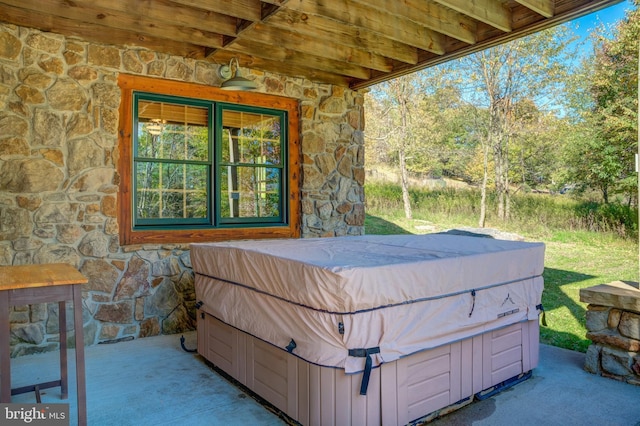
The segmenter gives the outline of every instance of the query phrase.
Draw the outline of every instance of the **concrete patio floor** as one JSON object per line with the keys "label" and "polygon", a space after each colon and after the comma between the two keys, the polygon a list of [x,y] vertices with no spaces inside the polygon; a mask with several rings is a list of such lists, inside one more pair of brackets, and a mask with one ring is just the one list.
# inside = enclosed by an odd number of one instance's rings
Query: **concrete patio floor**
{"label": "concrete patio floor", "polygon": [[[87,407],[89,425],[136,425],[208,425],[285,425],[285,421],[212,370],[199,356],[183,351],[180,346],[180,335],[153,337],[118,343],[101,345],[86,348]],[[514,425],[609,425],[640,426],[640,386],[634,386],[589,374],[582,369],[584,354],[542,345],[540,365],[534,370],[532,378],[483,401],[477,401],[429,424],[437,426],[462,425]],[[57,352],[12,358],[12,387],[57,379]],[[70,403],[71,425],[76,423],[76,416],[74,370],[70,369],[69,401],[59,400],[59,387],[42,391],[42,403]],[[13,402],[35,402],[34,393],[14,396]],[[187,333],[185,345],[190,348],[195,347],[195,333]],[[72,350],[69,355],[70,361],[74,359]]]}

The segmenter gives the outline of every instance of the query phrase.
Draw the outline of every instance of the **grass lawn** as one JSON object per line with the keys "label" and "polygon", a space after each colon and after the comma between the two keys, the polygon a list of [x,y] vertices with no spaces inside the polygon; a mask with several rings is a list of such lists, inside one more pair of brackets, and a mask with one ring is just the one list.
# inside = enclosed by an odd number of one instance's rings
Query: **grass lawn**
{"label": "grass lawn", "polygon": [[[527,227],[515,225],[499,225],[487,223],[487,227],[520,234],[528,241],[540,241],[546,244],[544,277],[545,285],[542,301],[546,311],[547,327],[541,327],[541,342],[585,353],[590,342],[586,338],[585,320],[586,304],[579,301],[579,289],[617,280],[628,281],[638,281],[638,245],[637,240],[626,239],[610,234],[582,231],[554,231],[539,227]],[[365,223],[366,234],[423,234],[461,227],[475,227],[477,219],[466,216],[453,217],[449,215],[439,214],[430,215],[427,221],[423,216],[425,212],[414,214],[415,220],[408,220],[404,218],[401,211],[394,209],[382,211],[369,209]]]}

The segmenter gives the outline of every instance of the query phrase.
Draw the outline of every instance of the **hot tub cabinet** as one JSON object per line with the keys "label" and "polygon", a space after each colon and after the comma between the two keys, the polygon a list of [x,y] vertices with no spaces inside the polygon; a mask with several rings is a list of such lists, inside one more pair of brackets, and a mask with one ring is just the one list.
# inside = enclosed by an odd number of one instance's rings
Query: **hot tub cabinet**
{"label": "hot tub cabinet", "polygon": [[297,421],[310,425],[402,425],[431,414],[535,368],[538,361],[538,312],[540,308],[544,247],[540,244],[438,234],[422,236],[370,236],[321,239],[242,241],[192,245],[191,252],[200,312],[198,318],[198,353]]}

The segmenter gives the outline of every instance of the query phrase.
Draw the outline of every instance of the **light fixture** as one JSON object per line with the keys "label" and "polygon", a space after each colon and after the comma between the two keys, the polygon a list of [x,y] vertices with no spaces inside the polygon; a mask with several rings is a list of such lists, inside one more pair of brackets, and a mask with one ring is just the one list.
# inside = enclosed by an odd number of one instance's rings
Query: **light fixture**
{"label": "light fixture", "polygon": [[[224,90],[233,90],[242,91],[253,90],[257,88],[257,86],[255,82],[241,76],[239,64],[237,58],[233,57],[228,65],[220,65],[218,72],[221,78],[225,80],[221,85],[220,88]],[[233,66],[235,62],[235,72],[233,72]]]}
{"label": "light fixture", "polygon": [[147,123],[146,128],[147,132],[152,135],[156,136],[161,134],[163,129],[163,121],[160,119],[152,119]]}

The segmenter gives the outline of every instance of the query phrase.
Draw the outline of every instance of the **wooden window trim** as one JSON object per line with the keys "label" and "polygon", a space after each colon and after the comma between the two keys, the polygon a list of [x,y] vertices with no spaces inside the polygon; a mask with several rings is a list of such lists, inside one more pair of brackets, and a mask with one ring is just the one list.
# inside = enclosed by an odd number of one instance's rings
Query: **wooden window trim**
{"label": "wooden window trim", "polygon": [[[224,91],[217,88],[191,83],[120,74],[118,78],[118,84],[121,90],[120,118],[119,122],[117,171],[119,176],[118,208],[117,213],[120,241],[120,245],[145,244],[164,244],[230,240],[235,239],[300,238],[300,181],[299,104],[297,100],[278,96],[249,92]],[[133,91],[153,93],[262,107],[288,111],[288,197],[288,224],[283,226],[245,227],[230,227],[210,229],[133,230],[132,182]]]}

